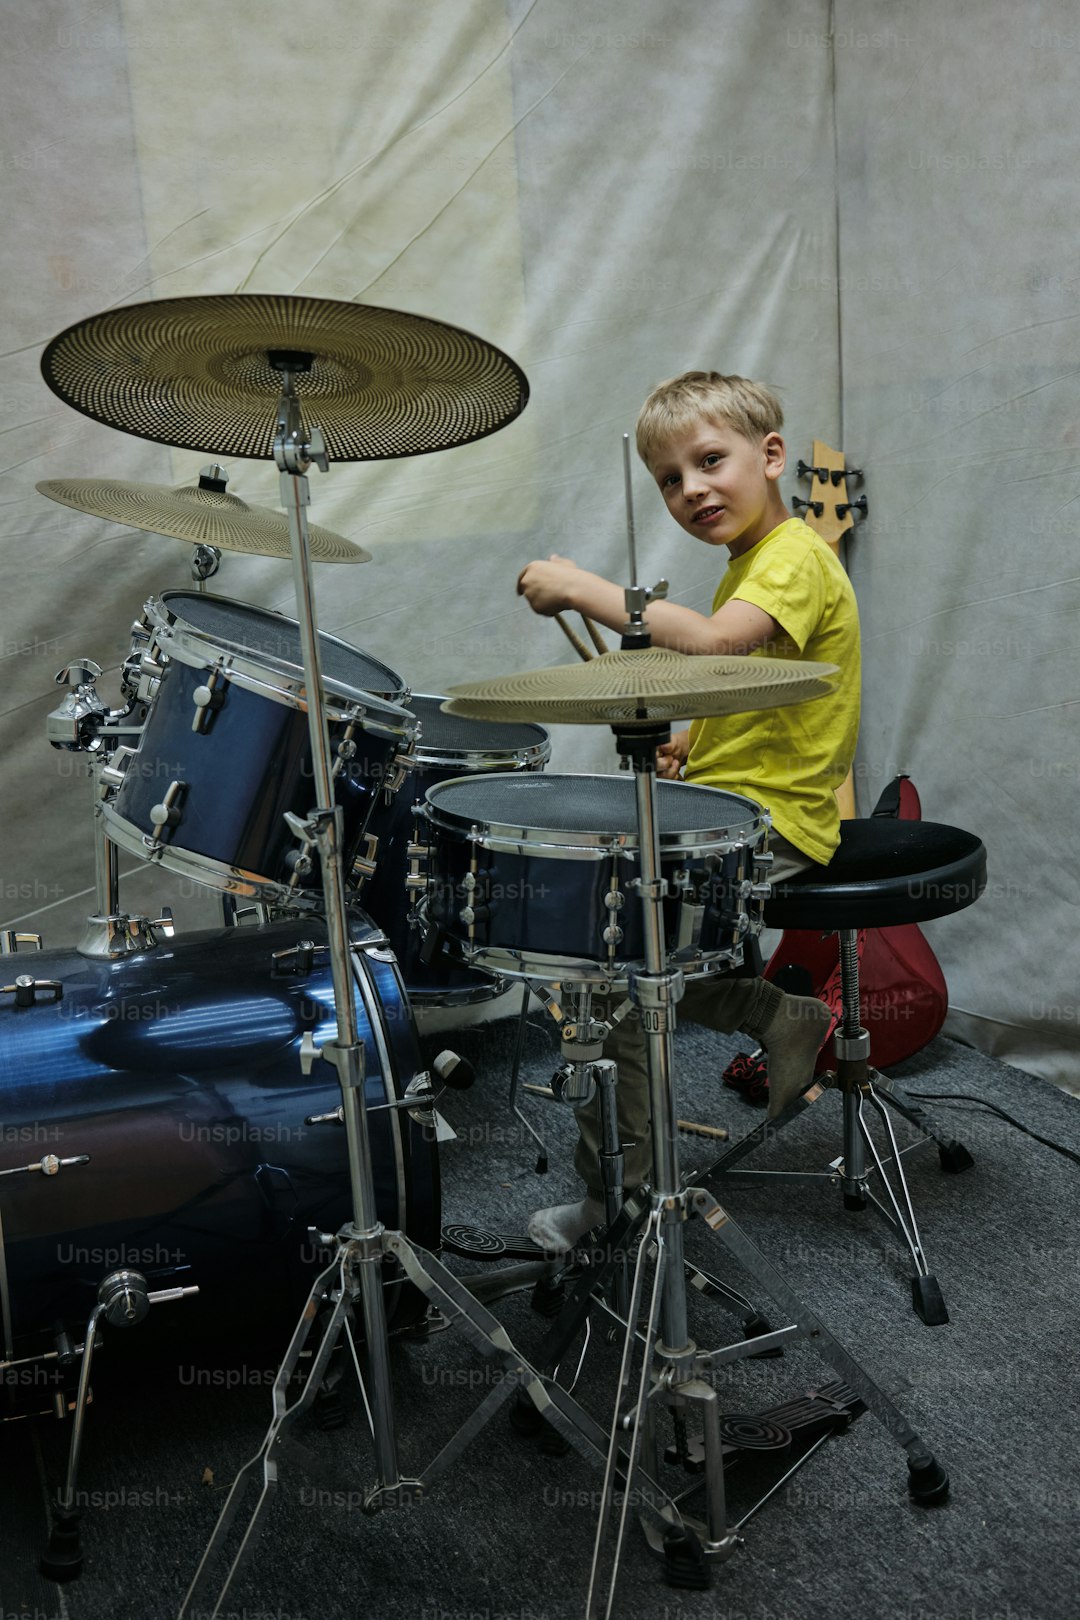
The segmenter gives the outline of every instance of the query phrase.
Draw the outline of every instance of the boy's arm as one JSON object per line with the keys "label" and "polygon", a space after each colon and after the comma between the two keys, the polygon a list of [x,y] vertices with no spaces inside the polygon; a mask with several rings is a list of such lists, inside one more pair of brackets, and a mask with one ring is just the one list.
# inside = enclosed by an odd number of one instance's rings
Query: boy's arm
{"label": "boy's arm", "polygon": [[[760,607],[736,598],[725,604],[710,617],[678,604],[660,601],[650,604],[644,616],[654,644],[685,653],[719,656],[750,653],[778,634],[778,622]],[[557,556],[530,563],[518,578],[517,589],[536,613],[548,616],[570,609],[594,619],[615,631],[621,631],[626,621],[624,589]]]}

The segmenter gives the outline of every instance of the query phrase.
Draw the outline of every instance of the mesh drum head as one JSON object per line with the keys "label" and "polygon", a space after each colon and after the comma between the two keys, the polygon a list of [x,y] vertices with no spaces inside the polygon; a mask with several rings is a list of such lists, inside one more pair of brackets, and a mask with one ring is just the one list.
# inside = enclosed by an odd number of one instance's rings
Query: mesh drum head
{"label": "mesh drum head", "polygon": [[[618,836],[631,848],[637,845],[636,785],[630,776],[541,774],[534,775],[500,774],[449,780],[428,790],[427,801],[438,820],[447,819],[462,827],[474,824],[511,833],[520,829],[541,833],[595,836],[599,841]],[[661,840],[696,835],[720,837],[760,821],[761,808],[742,796],[691,784],[662,781],[657,783],[657,814]]]}

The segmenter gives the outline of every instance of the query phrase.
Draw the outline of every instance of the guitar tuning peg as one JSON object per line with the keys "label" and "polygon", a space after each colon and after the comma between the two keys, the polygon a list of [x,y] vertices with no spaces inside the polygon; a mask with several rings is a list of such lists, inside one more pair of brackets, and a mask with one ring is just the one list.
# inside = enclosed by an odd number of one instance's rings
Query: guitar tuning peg
{"label": "guitar tuning peg", "polygon": [[825,483],[828,479],[830,471],[826,468],[813,466],[800,459],[797,464],[797,476],[802,478],[807,476]]}
{"label": "guitar tuning peg", "polygon": [[838,487],[844,478],[861,480],[864,475],[862,469],[854,468],[833,470],[831,476],[833,486]]}
{"label": "guitar tuning peg", "polygon": [[824,514],[824,501],[807,501],[797,497],[792,500],[793,507],[798,511],[810,511],[815,516],[819,518]]}
{"label": "guitar tuning peg", "polygon": [[867,498],[865,494],[854,501],[847,503],[837,503],[835,509],[838,518],[843,518],[850,512],[859,512],[864,518],[868,511]]}

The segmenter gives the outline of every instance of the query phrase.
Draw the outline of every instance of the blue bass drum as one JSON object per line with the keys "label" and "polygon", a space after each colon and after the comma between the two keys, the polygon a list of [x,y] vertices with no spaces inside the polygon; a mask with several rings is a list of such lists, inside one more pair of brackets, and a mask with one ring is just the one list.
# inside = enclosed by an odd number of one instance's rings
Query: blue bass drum
{"label": "blue bass drum", "polygon": [[[351,1214],[344,1130],[338,1123],[305,1124],[307,1116],[330,1113],[341,1104],[336,1072],[323,1060],[303,1075],[299,1047],[306,1031],[319,1046],[336,1032],[329,956],[322,923],[293,921],[205,933],[114,962],[46,951],[18,957],[18,970],[40,983],[29,1006],[5,996],[0,1019],[0,1289],[4,1359],[48,1353],[61,1326],[79,1343],[103,1277],[122,1266],[142,1271],[153,1289],[197,1284],[199,1296],[153,1308],[145,1324],[123,1338],[135,1346],[156,1325],[176,1347],[210,1337],[224,1348],[230,1336],[279,1316],[295,1318],[315,1275],[328,1261],[307,1230],[334,1233]],[[352,915],[353,970],[379,1217],[426,1248],[439,1247],[440,1203],[437,1152],[432,1118],[382,1106],[401,1096],[420,1067],[415,1028],[386,939],[356,912]],[[387,1309],[396,1327],[420,1315],[420,1295],[388,1270]],[[50,1172],[52,1160],[80,1161]]]}

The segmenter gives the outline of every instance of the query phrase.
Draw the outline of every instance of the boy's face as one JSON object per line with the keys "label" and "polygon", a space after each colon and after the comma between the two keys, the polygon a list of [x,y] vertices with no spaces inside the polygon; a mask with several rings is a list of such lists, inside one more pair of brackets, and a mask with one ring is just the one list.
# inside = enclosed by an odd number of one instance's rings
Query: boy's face
{"label": "boy's face", "polygon": [[777,482],[785,466],[785,446],[779,434],[771,433],[759,440],[749,440],[734,426],[701,421],[673,436],[657,453],[649,466],[671,514],[686,532],[710,545],[728,545],[732,557],[742,555],[787,517]]}

